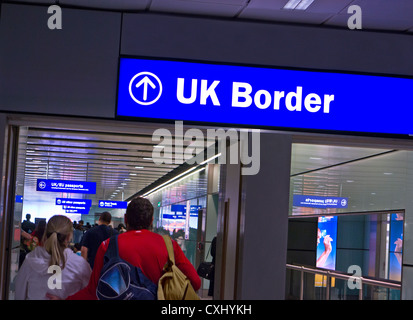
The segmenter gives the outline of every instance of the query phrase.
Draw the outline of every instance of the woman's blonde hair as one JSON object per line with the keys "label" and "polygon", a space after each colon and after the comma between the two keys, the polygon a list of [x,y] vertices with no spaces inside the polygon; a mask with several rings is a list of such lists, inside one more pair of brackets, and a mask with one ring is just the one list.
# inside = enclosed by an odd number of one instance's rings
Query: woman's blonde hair
{"label": "woman's blonde hair", "polygon": [[45,250],[51,255],[49,266],[54,265],[59,265],[62,269],[65,267],[66,259],[64,255],[64,251],[68,244],[68,239],[70,239],[72,235],[73,231],[73,226],[71,220],[65,216],[61,215],[55,215],[49,219],[43,237],[43,241]]}

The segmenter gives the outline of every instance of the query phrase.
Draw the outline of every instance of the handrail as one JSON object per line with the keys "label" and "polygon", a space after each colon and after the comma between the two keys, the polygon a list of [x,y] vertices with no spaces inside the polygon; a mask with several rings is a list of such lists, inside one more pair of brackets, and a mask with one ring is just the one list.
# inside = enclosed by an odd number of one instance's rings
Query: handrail
{"label": "handrail", "polygon": [[352,279],[358,282],[360,287],[359,292],[359,300],[362,300],[363,294],[363,284],[373,285],[378,286],[384,287],[392,289],[401,289],[401,284],[392,282],[378,280],[366,278],[359,276],[345,274],[323,269],[313,268],[302,266],[290,264],[285,264],[288,269],[296,270],[301,272],[300,293],[300,300],[303,300],[304,286],[304,272],[323,275],[327,276],[327,299],[329,299],[329,278],[332,277],[347,280]]}

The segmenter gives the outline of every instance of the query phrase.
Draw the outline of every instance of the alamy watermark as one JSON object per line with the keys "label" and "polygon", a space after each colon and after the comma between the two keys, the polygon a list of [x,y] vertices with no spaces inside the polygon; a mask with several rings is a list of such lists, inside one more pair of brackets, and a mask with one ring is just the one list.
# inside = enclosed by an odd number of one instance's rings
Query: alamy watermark
{"label": "alamy watermark", "polygon": [[362,271],[360,266],[358,265],[352,265],[348,267],[347,273],[353,274],[352,275],[347,281],[347,285],[349,289],[361,289],[361,279]]}
{"label": "alamy watermark", "polygon": [[[192,128],[184,131],[183,121],[175,121],[175,133],[165,128],[161,128],[154,131],[152,138],[152,142],[159,142],[159,144],[155,145],[152,152],[152,159],[156,165],[167,164],[182,164],[185,162],[189,164],[202,164],[209,159],[217,159],[217,164],[226,164],[227,159],[229,159],[229,164],[242,164],[241,175],[254,175],[258,173],[260,169],[260,129],[240,129],[239,131],[231,128],[226,130],[221,128],[215,129],[207,129],[205,134],[200,129]],[[185,148],[184,142],[188,142]],[[227,156],[227,150],[229,150],[229,156]]]}
{"label": "alamy watermark", "polygon": [[47,273],[49,274],[53,274],[48,278],[47,284],[48,288],[52,290],[57,289],[62,289],[62,270],[60,266],[56,265],[52,265],[47,269]]}
{"label": "alamy watermark", "polygon": [[352,14],[349,18],[347,22],[347,24],[348,28],[352,30],[357,29],[362,29],[362,11],[360,6],[356,5],[351,5],[350,7],[349,5],[347,12],[348,14]]}
{"label": "alamy watermark", "polygon": [[47,23],[47,25],[50,30],[59,29],[59,30],[62,29],[62,11],[60,6],[56,5],[52,5],[48,7],[47,13],[52,15],[48,18]]}

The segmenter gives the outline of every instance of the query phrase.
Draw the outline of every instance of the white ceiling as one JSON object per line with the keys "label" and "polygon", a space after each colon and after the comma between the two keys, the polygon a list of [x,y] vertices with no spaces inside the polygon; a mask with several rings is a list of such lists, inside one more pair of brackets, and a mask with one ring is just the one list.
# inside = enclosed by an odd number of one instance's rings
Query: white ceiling
{"label": "white ceiling", "polygon": [[382,30],[396,32],[413,32],[413,1],[409,0],[316,0],[305,10],[289,10],[283,9],[288,0],[58,0],[13,0],[8,2],[51,4],[58,4],[62,6],[67,6],[122,11],[126,12],[137,11],[170,13],[209,16],[241,20],[246,19],[261,20],[275,22],[306,24],[330,27],[347,28],[347,21],[350,16],[347,12],[349,5],[359,5],[362,11],[362,30]]}
{"label": "white ceiling", "polygon": [[[24,195],[24,201],[34,206],[38,203],[45,211],[45,204],[54,210],[54,201],[56,197],[66,197],[68,194],[60,194],[53,192],[36,192],[37,179],[47,179],[96,182],[96,194],[84,196],[92,201],[93,205],[97,205],[98,200],[111,200],[122,201],[127,200],[139,192],[155,183],[160,183],[188,169],[188,165],[180,165],[176,159],[176,155],[163,151],[161,157],[171,159],[172,164],[154,164],[154,146],[161,142],[152,141],[152,134],[142,129],[141,133],[130,134],[122,133],[70,130],[28,128],[27,132],[20,135],[17,183],[18,189],[16,194]],[[193,193],[192,186],[197,189],[199,184],[188,184],[182,192]],[[215,141],[210,141],[205,137],[204,147],[214,146]],[[189,144],[189,141],[183,141],[184,151]],[[75,198],[83,197],[75,194]]]}

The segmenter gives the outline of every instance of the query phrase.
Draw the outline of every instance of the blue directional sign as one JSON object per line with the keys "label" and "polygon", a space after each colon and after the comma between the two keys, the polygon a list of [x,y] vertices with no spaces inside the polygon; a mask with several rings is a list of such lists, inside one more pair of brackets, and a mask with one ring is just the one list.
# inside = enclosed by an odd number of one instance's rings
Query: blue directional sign
{"label": "blue directional sign", "polygon": [[186,212],[186,205],[178,205],[174,204],[176,205],[171,205],[171,211],[174,212]]}
{"label": "blue directional sign", "polygon": [[103,200],[99,200],[98,202],[98,206],[102,208],[119,209],[126,209],[127,207],[127,202],[125,201],[115,201]]}
{"label": "blue directional sign", "polygon": [[92,194],[96,194],[96,183],[94,182],[79,181],[59,180],[41,179],[37,179],[37,183],[36,188],[37,191],[56,192],[75,193]]}
{"label": "blue directional sign", "polygon": [[348,204],[348,198],[340,197],[325,197],[321,196],[301,195],[293,195],[293,206],[306,207],[319,208],[324,209],[331,208],[335,208],[340,209],[347,208]]}
{"label": "blue directional sign", "polygon": [[179,211],[175,211],[177,212],[168,213],[164,213],[162,216],[163,219],[183,220],[187,219],[186,218],[186,216],[185,212]]}
{"label": "blue directional sign", "polygon": [[412,105],[413,79],[398,77],[295,70],[175,61],[121,58],[120,65],[118,87],[117,116],[169,120],[178,120],[229,125],[246,125],[254,127],[299,129],[325,131],[396,134],[413,134],[413,110]]}
{"label": "blue directional sign", "polygon": [[65,198],[56,198],[56,205],[63,205],[80,206],[91,207],[92,203],[92,200],[90,199],[83,199]]}

